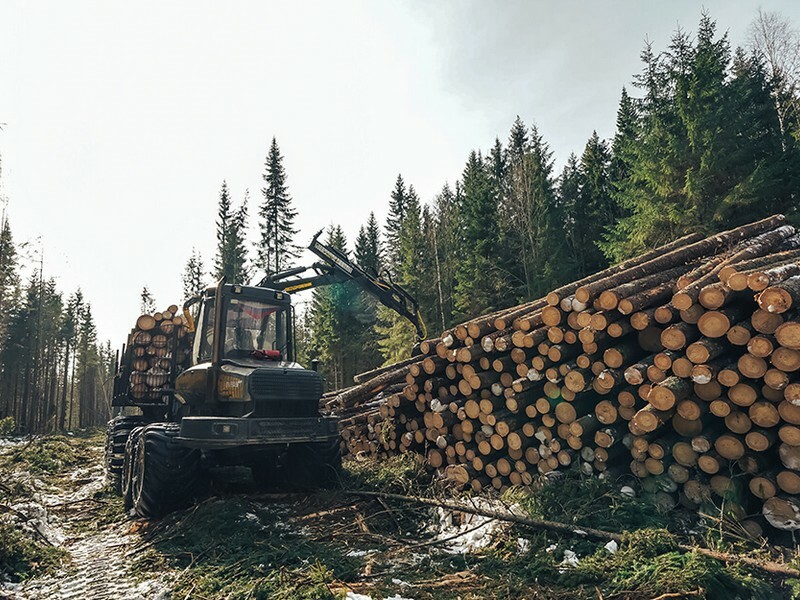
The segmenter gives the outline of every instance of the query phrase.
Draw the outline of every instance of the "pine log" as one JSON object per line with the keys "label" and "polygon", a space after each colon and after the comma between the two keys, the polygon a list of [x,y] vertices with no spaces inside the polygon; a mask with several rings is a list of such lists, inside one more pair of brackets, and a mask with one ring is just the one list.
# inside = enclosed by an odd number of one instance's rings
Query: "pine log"
{"label": "pine log", "polygon": [[772,313],[759,309],[752,313],[750,320],[752,326],[757,332],[767,334],[775,333],[778,327],[785,321],[780,314]]}
{"label": "pine log", "polygon": [[762,513],[769,524],[778,529],[792,531],[800,529],[800,498],[794,497],[783,497],[775,496],[766,500],[763,506]]}
{"label": "pine log", "polygon": [[380,375],[410,365],[419,361],[419,357],[412,357],[399,362],[379,367],[370,371],[355,375],[354,380],[356,384],[362,384]]}
{"label": "pine log", "polygon": [[700,335],[698,328],[684,322],[669,326],[660,333],[660,339],[662,346],[673,351],[683,349],[690,343],[697,339]]}
{"label": "pine log", "polygon": [[796,350],[800,350],[800,322],[793,320],[789,320],[776,327],[774,331],[777,342],[785,348]]}
{"label": "pine log", "polygon": [[[759,234],[766,232],[771,232],[785,223],[785,217],[781,215],[776,215],[766,219],[730,230],[687,245],[680,246],[673,250],[666,252],[662,250],[652,259],[590,283],[583,284],[575,289],[575,298],[586,304],[603,290],[613,288],[628,282],[645,277],[654,273],[674,267],[716,252],[720,249],[742,240],[753,238],[758,239]],[[761,239],[759,247],[768,245]]]}
{"label": "pine log", "polygon": [[697,327],[704,336],[711,338],[719,338],[725,336],[730,327],[743,318],[748,313],[748,307],[745,305],[732,305],[716,310],[709,310],[702,315],[697,322]]}
{"label": "pine log", "polygon": [[758,303],[760,308],[770,313],[781,314],[796,306],[800,300],[800,275],[795,275],[777,284],[767,288],[758,296]]}
{"label": "pine log", "polygon": [[611,289],[604,290],[598,297],[598,303],[601,308],[606,311],[611,311],[618,307],[620,300],[640,293],[651,289],[657,286],[668,282],[673,283],[675,279],[693,268],[698,263],[693,263],[693,265],[679,265],[676,267],[652,274],[646,277],[623,284]]}
{"label": "pine log", "polygon": [[800,367],[800,350],[797,350],[783,346],[775,349],[770,357],[770,362],[778,369],[784,372],[789,373],[797,371]]}
{"label": "pine log", "polygon": [[[613,276],[627,271],[640,265],[645,264],[663,255],[667,255],[676,250],[680,250],[703,241],[702,234],[692,233],[640,255],[574,282],[561,287],[547,294],[547,303],[552,306],[558,306],[562,299],[573,294],[577,296],[576,291],[579,287],[589,285],[596,282],[606,280]],[[757,230],[765,226],[759,225]],[[632,277],[629,282],[637,277]],[[709,243],[710,247],[715,245]],[[581,301],[586,304],[586,300]]]}
{"label": "pine log", "polygon": [[757,270],[751,273],[747,277],[747,286],[750,290],[758,292],[784,281],[793,276],[800,275],[800,261],[795,260],[789,263],[763,270]]}
{"label": "pine log", "polygon": [[149,331],[155,328],[157,324],[157,321],[154,316],[147,314],[143,314],[137,319],[136,324],[136,328],[142,331]]}

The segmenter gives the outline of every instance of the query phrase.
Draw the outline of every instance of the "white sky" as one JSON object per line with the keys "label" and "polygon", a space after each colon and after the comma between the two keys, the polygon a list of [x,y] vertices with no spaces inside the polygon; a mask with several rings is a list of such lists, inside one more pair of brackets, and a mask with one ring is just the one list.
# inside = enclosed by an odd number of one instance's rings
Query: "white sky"
{"label": "white sky", "polygon": [[[516,114],[539,126],[561,166],[571,150],[579,153],[594,128],[604,138],[612,137],[619,92],[640,68],[638,57],[646,37],[661,51],[678,25],[693,32],[700,17],[699,3],[686,0],[666,2],[481,2],[477,1],[337,2],[33,2],[0,2],[0,150],[3,168],[0,192],[6,199],[16,241],[43,240],[46,276],[54,276],[65,295],[80,286],[93,307],[100,338],[120,344],[138,312],[141,287],[148,284],[161,308],[181,298],[180,274],[193,246],[199,249],[210,267],[215,242],[214,225],[220,183],[226,178],[237,203],[249,187],[251,218],[257,213],[264,159],[273,134],[285,157],[289,185],[298,211],[299,241],[305,244],[318,229],[339,222],[351,240],[372,209],[383,222],[390,190],[399,171],[427,202],[447,182],[458,178],[471,148],[488,148],[498,134],[504,142]],[[712,0],[703,4],[734,44],[741,44],[757,9],[777,10],[800,25],[800,2]]]}

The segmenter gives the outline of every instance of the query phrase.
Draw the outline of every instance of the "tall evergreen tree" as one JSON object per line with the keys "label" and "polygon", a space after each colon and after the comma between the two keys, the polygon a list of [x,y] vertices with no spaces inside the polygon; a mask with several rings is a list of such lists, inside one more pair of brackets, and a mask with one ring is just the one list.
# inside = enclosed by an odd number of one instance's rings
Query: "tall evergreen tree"
{"label": "tall evergreen tree", "polygon": [[217,251],[214,263],[215,269],[214,274],[216,278],[224,277],[230,283],[246,283],[249,278],[249,271],[247,265],[246,232],[249,195],[246,191],[242,205],[237,209],[233,209],[227,183],[223,180],[218,208],[218,216],[216,224]]}
{"label": "tall evergreen tree", "polygon": [[433,224],[428,230],[428,246],[434,250],[434,267],[436,278],[436,316],[429,322],[440,324],[442,331],[452,324],[455,310],[453,294],[456,282],[456,271],[462,253],[461,218],[460,214],[461,184],[457,182],[455,191],[446,183],[434,199],[432,216]]}
{"label": "tall evergreen tree", "polygon": [[[381,363],[378,342],[378,335],[375,329],[375,325],[377,321],[378,303],[374,296],[362,290],[357,292],[356,305],[356,322],[354,335],[357,343],[362,351],[356,354],[355,372],[363,372],[376,367]],[[367,223],[359,229],[358,235],[355,241],[355,262],[368,272],[376,274],[382,270],[382,256],[380,234],[380,228],[374,213],[370,213]]]}
{"label": "tall evergreen tree", "polygon": [[292,201],[286,182],[287,177],[283,163],[283,159],[275,137],[273,137],[265,164],[266,169],[263,178],[265,185],[262,189],[263,200],[259,210],[259,224],[261,235],[258,247],[258,257],[260,266],[270,274],[282,271],[293,266],[293,262],[299,255],[299,248],[293,243],[298,230],[294,228],[294,221],[297,214],[292,205]]}
{"label": "tall evergreen tree", "polygon": [[386,257],[388,264],[391,268],[395,268],[399,264],[400,242],[400,233],[403,221],[405,217],[408,192],[402,176],[398,174],[395,184],[395,186],[390,195],[389,210],[386,221]]}
{"label": "tall evergreen tree", "polygon": [[463,199],[460,210],[464,245],[464,255],[456,275],[455,306],[459,314],[465,317],[494,309],[496,305],[500,278],[494,259],[494,255],[497,242],[497,190],[493,183],[486,163],[479,152],[471,151],[462,177],[463,187]]}
{"label": "tall evergreen tree", "polygon": [[[312,335],[308,345],[309,357],[321,360],[321,371],[325,377],[327,388],[334,389],[344,387],[354,374],[354,354],[361,351],[355,348],[358,340],[354,339],[355,323],[353,309],[357,291],[350,283],[340,283],[314,289],[309,313],[309,327]],[[328,228],[326,244],[347,254],[346,239],[342,229],[339,225]]]}
{"label": "tall evergreen tree", "polygon": [[194,247],[187,261],[182,278],[184,301],[195,296],[201,295],[207,286],[206,277],[202,256]]}
{"label": "tall evergreen tree", "polygon": [[228,266],[230,251],[230,239],[233,217],[234,217],[230,195],[226,181],[223,180],[219,196],[218,208],[216,226],[216,235],[217,241],[216,254],[214,262],[214,272],[215,278],[218,278],[229,275],[228,271],[230,270]]}
{"label": "tall evergreen tree", "polygon": [[580,180],[579,189],[573,209],[574,224],[571,232],[573,239],[573,253],[572,258],[579,275],[587,274],[601,269],[607,264],[598,245],[605,230],[614,226],[621,215],[617,205],[612,196],[610,173],[611,156],[607,145],[594,131],[585,147],[580,160]]}
{"label": "tall evergreen tree", "polygon": [[249,195],[249,191],[246,190],[242,203],[234,213],[231,223],[232,225],[229,237],[230,267],[232,271],[231,282],[246,283],[250,280],[250,272],[247,255],[248,255],[246,237],[248,213]]}
{"label": "tall evergreen tree", "polygon": [[552,152],[535,126],[531,127],[529,136],[523,136],[517,120],[512,129],[509,144],[514,150],[509,151],[510,161],[500,213],[502,227],[505,268],[512,295],[504,297],[505,305],[520,299],[540,295],[542,291],[553,283],[553,265],[559,264],[563,222],[556,218],[556,200],[554,188]]}
{"label": "tall evergreen tree", "polygon": [[376,218],[374,212],[371,212],[366,225],[361,227],[355,242],[355,258],[358,265],[374,273],[378,273],[381,269],[382,265],[382,248],[380,238],[380,229]]}
{"label": "tall evergreen tree", "polygon": [[625,87],[623,87],[618,108],[616,120],[616,132],[611,145],[611,159],[610,172],[611,182],[615,192],[619,190],[623,183],[631,174],[632,165],[635,155],[635,147],[639,135],[638,112],[634,100],[629,96]]}
{"label": "tall evergreen tree", "polygon": [[509,159],[512,164],[519,164],[523,158],[530,150],[528,134],[527,128],[522,120],[518,115],[513,123],[507,146],[508,150]]}

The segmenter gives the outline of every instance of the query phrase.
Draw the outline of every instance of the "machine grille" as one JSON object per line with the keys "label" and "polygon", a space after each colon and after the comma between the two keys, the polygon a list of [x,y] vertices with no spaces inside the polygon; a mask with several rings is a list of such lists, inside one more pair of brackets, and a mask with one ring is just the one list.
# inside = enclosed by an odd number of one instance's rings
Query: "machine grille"
{"label": "machine grille", "polygon": [[295,416],[314,416],[318,414],[319,400],[323,392],[323,384],[321,376],[317,372],[298,369],[265,368],[254,371],[250,378],[250,394],[255,402],[256,416],[268,417]]}

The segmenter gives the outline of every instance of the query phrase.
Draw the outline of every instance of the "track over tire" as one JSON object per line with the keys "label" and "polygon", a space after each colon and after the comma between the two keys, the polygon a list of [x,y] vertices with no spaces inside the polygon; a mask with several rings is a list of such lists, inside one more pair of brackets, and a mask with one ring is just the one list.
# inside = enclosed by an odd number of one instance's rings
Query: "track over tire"
{"label": "track over tire", "polygon": [[116,493],[121,494],[123,488],[122,475],[124,464],[126,443],[131,431],[142,424],[142,416],[117,416],[109,421],[107,425],[105,453],[106,474]]}
{"label": "track over tire", "polygon": [[125,448],[124,457],[123,468],[121,476],[121,494],[123,498],[125,511],[129,511],[133,508],[132,497],[132,486],[134,463],[142,430],[145,426],[138,426],[133,429],[128,436]]}
{"label": "track over tire", "polygon": [[287,474],[290,480],[289,484],[293,487],[303,490],[328,489],[335,487],[340,483],[341,461],[341,452],[338,438],[330,441],[300,444],[290,446],[287,455]]}
{"label": "track over tire", "polygon": [[201,465],[201,451],[180,446],[176,439],[179,429],[176,424],[156,423],[144,427],[139,434],[135,452],[132,456],[132,472],[130,489],[132,506],[138,515],[145,518],[157,518],[190,505],[204,493],[204,481]]}

